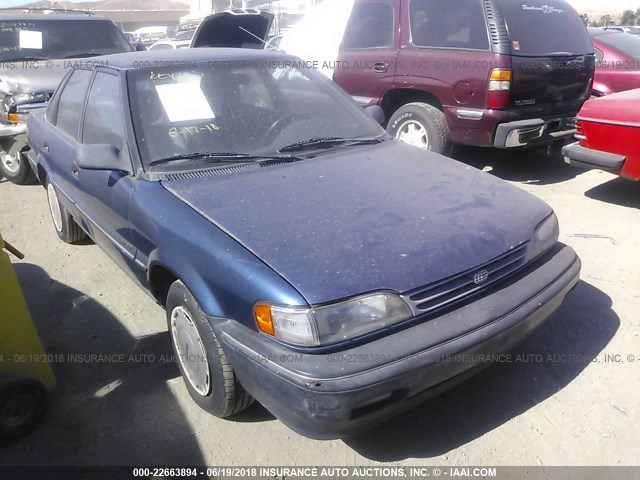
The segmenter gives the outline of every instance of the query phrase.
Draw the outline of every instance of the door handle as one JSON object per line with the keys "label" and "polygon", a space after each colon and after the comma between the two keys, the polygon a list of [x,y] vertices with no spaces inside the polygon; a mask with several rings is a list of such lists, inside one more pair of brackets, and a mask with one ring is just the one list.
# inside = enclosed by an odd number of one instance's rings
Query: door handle
{"label": "door handle", "polygon": [[71,171],[73,177],[79,180],[80,172],[78,165],[74,163],[72,166]]}
{"label": "door handle", "polygon": [[388,71],[389,63],[387,62],[376,62],[373,67],[373,71],[376,73],[385,73]]}
{"label": "door handle", "polygon": [[45,152],[49,152],[49,145],[46,141],[43,145],[43,151]]}

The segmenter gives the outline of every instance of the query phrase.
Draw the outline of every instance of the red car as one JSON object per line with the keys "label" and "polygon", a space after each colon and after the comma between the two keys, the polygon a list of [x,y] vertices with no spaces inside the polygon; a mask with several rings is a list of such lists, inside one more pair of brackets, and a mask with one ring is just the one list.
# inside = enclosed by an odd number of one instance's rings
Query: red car
{"label": "red car", "polygon": [[574,166],[590,169],[601,169],[631,180],[640,180],[640,125],[640,89],[636,89],[586,101],[581,110],[576,123],[577,129],[576,137],[579,141],[563,148],[562,152],[566,162]]}
{"label": "red car", "polygon": [[595,50],[597,63],[592,95],[597,96],[602,96],[617,92],[640,88],[640,36],[615,30],[607,30],[599,28],[590,28],[589,30]]}

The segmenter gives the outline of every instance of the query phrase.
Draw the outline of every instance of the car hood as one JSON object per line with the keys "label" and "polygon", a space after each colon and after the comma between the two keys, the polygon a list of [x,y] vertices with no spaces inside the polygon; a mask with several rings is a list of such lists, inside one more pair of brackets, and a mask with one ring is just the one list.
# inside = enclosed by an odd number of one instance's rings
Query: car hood
{"label": "car hood", "polygon": [[386,289],[403,293],[481,265],[528,241],[538,223],[551,213],[550,207],[537,198],[498,179],[456,161],[392,140],[376,146],[357,147],[295,163],[188,180],[162,181],[166,189],[234,238],[277,272],[300,292],[312,306],[367,292]]}
{"label": "car hood", "polygon": [[638,112],[640,109],[640,89],[635,89],[598,98],[587,101],[583,106],[578,116],[581,120],[609,123],[617,123],[640,127],[640,116]]}
{"label": "car hood", "polygon": [[263,48],[265,44],[274,18],[272,14],[255,10],[225,11],[207,17],[201,22],[192,39],[191,48],[206,47],[251,48]]}
{"label": "car hood", "polygon": [[64,76],[74,61],[75,60],[53,60],[24,63],[20,61],[5,64],[11,66],[11,68],[0,68],[0,94],[9,95],[21,93],[53,93]]}

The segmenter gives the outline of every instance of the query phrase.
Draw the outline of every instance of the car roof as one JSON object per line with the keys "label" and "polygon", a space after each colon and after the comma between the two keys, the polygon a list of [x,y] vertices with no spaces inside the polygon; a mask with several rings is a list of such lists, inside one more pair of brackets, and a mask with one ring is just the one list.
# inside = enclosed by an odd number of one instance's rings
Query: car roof
{"label": "car roof", "polygon": [[80,20],[85,21],[87,20],[112,21],[105,17],[93,15],[94,14],[80,13],[67,14],[59,13],[46,14],[40,13],[24,13],[6,14],[0,13],[0,21],[9,21],[32,20],[48,21],[51,20],[61,20],[65,21],[70,20]]}
{"label": "car roof", "polygon": [[592,37],[595,37],[605,35],[614,35],[622,33],[624,33],[618,30],[599,28],[601,27],[589,27],[587,30]]}
{"label": "car roof", "polygon": [[128,70],[139,69],[141,65],[160,66],[164,64],[168,66],[174,65],[179,66],[188,62],[193,63],[228,61],[258,61],[281,60],[302,61],[294,57],[281,52],[246,48],[186,48],[178,50],[167,50],[135,52],[101,56],[99,66],[109,65],[108,67],[120,70]]}

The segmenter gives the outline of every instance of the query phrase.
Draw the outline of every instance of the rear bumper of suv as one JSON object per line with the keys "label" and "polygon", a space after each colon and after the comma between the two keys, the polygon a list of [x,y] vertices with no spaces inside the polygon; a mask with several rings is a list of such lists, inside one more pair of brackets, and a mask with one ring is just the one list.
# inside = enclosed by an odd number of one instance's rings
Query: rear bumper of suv
{"label": "rear bumper of suv", "polygon": [[494,146],[497,148],[513,148],[537,145],[551,143],[557,140],[562,140],[575,135],[575,116],[560,116],[562,117],[540,118],[530,119],[498,124],[494,139]]}
{"label": "rear bumper of suv", "polygon": [[569,246],[560,245],[502,286],[497,287],[483,297],[435,318],[371,342],[335,353],[321,354],[297,353],[233,321],[209,319],[240,382],[267,409],[292,429],[306,436],[322,439],[338,438],[354,434],[376,425],[428,399],[467,378],[519,343],[545,321],[560,305],[567,294],[578,282],[581,265],[579,258]]}

